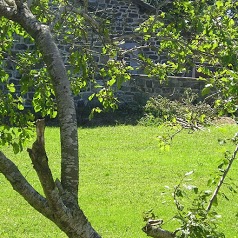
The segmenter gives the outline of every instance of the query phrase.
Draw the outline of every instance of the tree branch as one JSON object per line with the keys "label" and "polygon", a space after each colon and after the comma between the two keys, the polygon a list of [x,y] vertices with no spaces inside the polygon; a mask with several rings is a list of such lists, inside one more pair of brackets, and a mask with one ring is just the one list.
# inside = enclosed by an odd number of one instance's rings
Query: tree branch
{"label": "tree branch", "polygon": [[15,2],[18,8],[22,8],[24,3],[24,0],[15,0]]}
{"label": "tree branch", "polygon": [[86,12],[84,11],[86,10],[80,10],[76,8],[72,5],[68,5],[70,6],[66,6],[65,10],[71,12],[73,12],[80,15],[80,16],[84,17],[85,20],[90,23],[91,26],[98,31],[100,30],[100,24],[94,19]]}
{"label": "tree branch", "polygon": [[53,204],[52,198],[52,194],[51,194],[55,187],[55,185],[51,171],[48,164],[48,160],[45,149],[44,132],[45,127],[44,120],[45,119],[40,119],[36,121],[36,128],[37,138],[35,142],[33,144],[32,149],[27,149],[35,170],[36,171],[39,178],[46,197],[49,203]]}
{"label": "tree branch", "polygon": [[232,165],[232,164],[234,161],[238,152],[238,145],[237,145],[232,155],[230,160],[229,161],[228,165],[219,181],[217,186],[212,196],[206,209],[207,212],[209,212],[213,204],[214,200],[215,200],[222,185]]}
{"label": "tree branch", "polygon": [[60,125],[61,145],[61,178],[62,186],[75,197],[75,201],[78,201],[79,164],[78,157],[78,142],[77,125],[75,107],[70,85],[64,63],[61,56],[58,48],[54,41],[51,33],[49,27],[43,24],[37,20],[25,3],[24,2],[23,8],[19,9],[14,15],[6,17],[20,24],[35,41],[42,55],[53,84],[54,88],[58,112],[58,116]]}
{"label": "tree branch", "polygon": [[6,1],[0,0],[0,16],[4,16],[8,18],[11,18],[14,13],[15,9],[16,11],[16,6],[15,1],[10,1],[7,3]]}
{"label": "tree branch", "polygon": [[15,164],[10,160],[0,151],[0,173],[2,173],[11,184],[14,190],[18,192],[27,202],[39,212],[51,220],[52,220],[52,214],[49,208],[48,203],[44,197],[42,196],[32,187],[21,173]]}

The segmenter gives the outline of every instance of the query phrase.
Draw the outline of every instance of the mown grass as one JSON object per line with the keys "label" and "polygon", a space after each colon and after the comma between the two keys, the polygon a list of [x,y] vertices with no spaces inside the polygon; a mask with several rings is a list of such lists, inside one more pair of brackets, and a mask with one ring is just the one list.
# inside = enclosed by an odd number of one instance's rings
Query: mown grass
{"label": "mown grass", "polygon": [[[170,221],[176,211],[171,194],[173,190],[173,186],[177,184],[185,173],[191,170],[195,170],[192,183],[204,189],[209,176],[216,170],[219,160],[223,158],[224,151],[233,148],[229,145],[220,146],[217,142],[218,138],[230,137],[237,131],[237,126],[227,126],[219,128],[213,127],[204,131],[199,131],[192,134],[184,132],[175,137],[170,151],[165,152],[159,151],[157,137],[161,132],[156,127],[128,126],[117,126],[115,127],[103,127],[87,129],[79,129],[80,155],[80,205],[95,228],[105,238],[142,238],[147,236],[141,230],[143,224],[143,212],[153,208],[155,213],[165,220],[167,228],[173,230],[177,225]],[[1,188],[0,199],[1,208],[0,213],[0,237],[18,238],[29,237],[58,237],[62,238],[66,237],[55,225],[36,212],[9,186],[4,177],[0,174],[0,184]],[[222,216],[219,226],[228,238],[238,237],[238,220],[236,216],[238,212],[238,195],[229,193],[224,190],[230,201],[220,198],[218,209]],[[53,169],[54,177],[59,177],[60,166],[59,130],[55,128],[46,128],[46,141],[49,160]],[[42,191],[26,152],[16,156],[6,148],[4,152],[17,163],[22,172],[38,191]],[[238,165],[235,161],[230,176],[237,180]],[[172,189],[165,189],[167,185]]]}

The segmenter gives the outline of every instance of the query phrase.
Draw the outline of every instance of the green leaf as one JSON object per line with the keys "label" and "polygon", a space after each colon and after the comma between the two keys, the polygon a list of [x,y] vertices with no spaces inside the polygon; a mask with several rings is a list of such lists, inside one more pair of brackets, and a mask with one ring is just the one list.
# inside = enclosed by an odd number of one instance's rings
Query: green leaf
{"label": "green leaf", "polygon": [[207,190],[205,191],[204,192],[205,195],[209,195],[213,192],[211,190]]}
{"label": "green leaf", "polygon": [[109,86],[113,86],[115,84],[116,80],[117,79],[113,78],[107,82],[108,87]]}
{"label": "green leaf", "polygon": [[207,183],[208,186],[211,186],[214,182],[214,180],[213,179],[209,179]]}
{"label": "green leaf", "polygon": [[181,204],[177,204],[178,209],[179,211],[183,211],[184,207],[185,206]]}
{"label": "green leaf", "polygon": [[19,153],[20,149],[18,144],[15,142],[12,144],[14,153],[15,154]]}
{"label": "green leaf", "polygon": [[56,118],[57,114],[57,111],[54,110],[54,111],[50,113],[50,117],[52,118]]}
{"label": "green leaf", "polygon": [[198,187],[194,186],[193,189],[194,193],[197,194],[198,194]]}
{"label": "green leaf", "polygon": [[192,190],[196,195],[198,191],[198,188],[196,186],[192,185],[184,185],[185,188],[189,190]]}
{"label": "green leaf", "polygon": [[210,93],[210,91],[211,91],[209,87],[204,87],[206,88],[203,88],[202,92],[202,96],[204,96]]}
{"label": "green leaf", "polygon": [[179,188],[177,188],[175,192],[175,195],[178,197],[183,197],[183,193],[181,189]]}
{"label": "green leaf", "polygon": [[22,110],[20,111],[24,110],[24,106],[22,104],[18,103],[17,108],[18,106],[18,110]]}
{"label": "green leaf", "polygon": [[223,1],[216,1],[216,5],[218,8],[223,7]]}
{"label": "green leaf", "polygon": [[88,98],[90,102],[93,98],[94,98],[95,94],[94,92],[93,94],[91,94]]}
{"label": "green leaf", "polygon": [[35,112],[37,112],[41,111],[42,107],[38,104],[35,104],[34,107]]}
{"label": "green leaf", "polygon": [[89,116],[89,120],[91,120],[94,116],[95,113],[100,113],[103,111],[98,107],[94,108],[91,110],[91,112]]}
{"label": "green leaf", "polygon": [[206,116],[207,115],[203,114],[199,117],[199,121],[203,123],[204,123]]}
{"label": "green leaf", "polygon": [[7,84],[7,89],[12,93],[14,93],[16,91],[15,86],[12,82],[11,84]]}

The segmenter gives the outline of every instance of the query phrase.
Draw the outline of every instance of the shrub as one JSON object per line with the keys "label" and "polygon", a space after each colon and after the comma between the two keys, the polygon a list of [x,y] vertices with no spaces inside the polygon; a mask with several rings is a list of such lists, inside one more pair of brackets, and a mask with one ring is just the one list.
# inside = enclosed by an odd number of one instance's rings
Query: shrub
{"label": "shrub", "polygon": [[185,91],[181,101],[175,100],[171,100],[160,95],[158,96],[149,98],[144,108],[144,116],[139,120],[139,124],[144,125],[159,125],[165,122],[177,122],[184,125],[184,126],[193,124],[194,125],[205,125],[210,124],[213,119],[217,116],[216,111],[210,105],[203,102],[194,103],[198,97],[189,89]]}

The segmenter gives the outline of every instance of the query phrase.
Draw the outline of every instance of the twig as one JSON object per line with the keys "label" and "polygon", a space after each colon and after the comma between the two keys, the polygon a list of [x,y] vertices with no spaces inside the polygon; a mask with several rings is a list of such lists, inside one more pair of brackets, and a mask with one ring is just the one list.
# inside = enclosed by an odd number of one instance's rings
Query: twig
{"label": "twig", "polygon": [[219,90],[214,93],[207,96],[204,100],[204,102],[208,101],[209,99],[215,96],[220,94],[221,92],[221,90]]}
{"label": "twig", "polygon": [[195,123],[185,121],[184,119],[180,118],[176,118],[177,121],[183,128],[188,129],[197,130],[201,130],[204,128],[201,126],[193,124]]}

